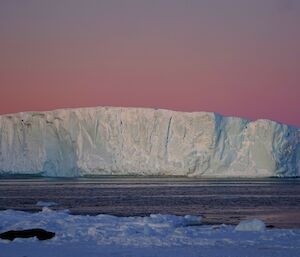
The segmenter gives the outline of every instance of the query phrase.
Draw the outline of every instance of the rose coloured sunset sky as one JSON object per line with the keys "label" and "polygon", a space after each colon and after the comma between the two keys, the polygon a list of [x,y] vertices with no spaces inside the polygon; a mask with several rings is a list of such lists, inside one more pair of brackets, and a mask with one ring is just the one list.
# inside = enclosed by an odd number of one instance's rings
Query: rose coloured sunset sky
{"label": "rose coloured sunset sky", "polygon": [[47,110],[69,107],[102,106],[126,106],[164,108],[185,111],[212,111],[231,116],[239,116],[251,119],[266,118],[300,127],[300,1],[294,0],[106,0],[0,0],[0,114],[33,110]]}

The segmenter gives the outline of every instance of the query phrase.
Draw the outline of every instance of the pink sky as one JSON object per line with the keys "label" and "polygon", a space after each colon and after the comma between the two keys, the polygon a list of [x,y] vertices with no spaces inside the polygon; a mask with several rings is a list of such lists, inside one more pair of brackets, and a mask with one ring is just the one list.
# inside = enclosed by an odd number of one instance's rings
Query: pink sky
{"label": "pink sky", "polygon": [[0,2],[0,114],[32,110],[46,110],[68,107],[101,106],[128,106],[165,108],[184,111],[213,111],[226,115],[240,116],[251,119],[266,118],[294,125],[300,127],[300,35],[299,31],[300,17],[300,2],[291,0],[225,0],[181,1],[177,0],[149,1],[144,0],[128,1],[63,0],[41,1],[30,0],[26,1],[6,0]]}

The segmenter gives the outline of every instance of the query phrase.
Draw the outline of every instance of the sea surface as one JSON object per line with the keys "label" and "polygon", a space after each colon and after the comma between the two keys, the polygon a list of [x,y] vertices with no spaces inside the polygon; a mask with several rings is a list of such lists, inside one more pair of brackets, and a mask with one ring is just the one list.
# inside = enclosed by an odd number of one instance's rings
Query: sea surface
{"label": "sea surface", "polygon": [[133,177],[98,177],[96,178],[64,179],[36,178],[20,178],[16,179],[8,178],[0,179],[0,210],[10,209],[34,212],[40,211],[42,207],[37,205],[37,201],[54,202],[58,204],[50,208],[55,210],[68,209],[73,214],[87,214],[91,215],[108,214],[119,216],[144,216],[155,213],[181,215],[202,215],[205,224],[236,224],[241,220],[252,218],[258,218],[266,222],[269,227],[288,228],[300,228],[300,179],[284,179],[280,178],[258,179],[209,179],[153,177],[149,178]]}

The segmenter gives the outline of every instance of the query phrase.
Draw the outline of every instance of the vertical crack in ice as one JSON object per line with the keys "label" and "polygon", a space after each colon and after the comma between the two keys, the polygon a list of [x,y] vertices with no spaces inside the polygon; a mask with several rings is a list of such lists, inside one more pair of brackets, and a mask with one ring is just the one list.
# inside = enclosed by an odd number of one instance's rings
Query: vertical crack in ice
{"label": "vertical crack in ice", "polygon": [[95,130],[94,134],[95,136],[95,141],[94,139],[95,143],[95,145],[98,137],[99,131],[99,121],[97,118],[95,126]]}
{"label": "vertical crack in ice", "polygon": [[121,117],[120,118],[120,137],[121,135],[120,139],[121,151],[123,151],[124,147],[124,141],[123,128],[124,130],[123,125],[123,121]]}
{"label": "vertical crack in ice", "polygon": [[183,139],[185,139],[187,131],[186,127],[185,126],[184,131]]}
{"label": "vertical crack in ice", "polygon": [[168,147],[170,136],[170,130],[172,119],[173,117],[171,116],[168,123],[167,132],[166,140],[165,145],[165,160],[167,160],[168,152]]}
{"label": "vertical crack in ice", "polygon": [[153,124],[150,135],[149,140],[149,145],[150,145],[149,149],[149,153],[151,153],[152,149],[152,139],[154,132],[154,131],[156,127],[156,119],[155,117]]}

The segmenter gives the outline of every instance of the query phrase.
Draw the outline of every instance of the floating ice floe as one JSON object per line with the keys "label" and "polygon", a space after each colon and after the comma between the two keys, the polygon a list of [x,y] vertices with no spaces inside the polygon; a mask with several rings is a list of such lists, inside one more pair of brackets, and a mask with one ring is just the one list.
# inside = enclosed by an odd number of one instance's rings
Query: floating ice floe
{"label": "floating ice floe", "polygon": [[260,220],[256,219],[251,219],[253,220],[245,220],[240,222],[235,228],[236,231],[264,231],[266,228],[266,226],[264,222]]}

